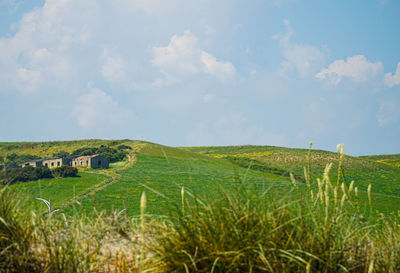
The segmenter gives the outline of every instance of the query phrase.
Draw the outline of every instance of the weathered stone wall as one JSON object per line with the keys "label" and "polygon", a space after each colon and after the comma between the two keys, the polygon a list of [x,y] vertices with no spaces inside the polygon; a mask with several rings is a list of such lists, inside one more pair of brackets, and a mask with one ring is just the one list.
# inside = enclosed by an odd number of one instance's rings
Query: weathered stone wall
{"label": "weathered stone wall", "polygon": [[91,168],[102,168],[106,169],[109,168],[109,160],[106,158],[102,156],[98,156],[91,158],[91,164],[90,162]]}
{"label": "weathered stone wall", "polygon": [[36,167],[43,166],[42,164],[43,160],[34,160],[36,161],[31,161],[20,164],[21,167],[32,166],[32,167]]}
{"label": "weathered stone wall", "polygon": [[72,160],[72,166],[75,167],[84,167],[86,166],[91,167],[90,164],[90,159],[88,158],[77,158]]}
{"label": "weathered stone wall", "polygon": [[61,158],[57,158],[55,159],[47,159],[43,160],[43,161],[42,165],[46,167],[51,168],[61,167],[63,164],[62,160]]}

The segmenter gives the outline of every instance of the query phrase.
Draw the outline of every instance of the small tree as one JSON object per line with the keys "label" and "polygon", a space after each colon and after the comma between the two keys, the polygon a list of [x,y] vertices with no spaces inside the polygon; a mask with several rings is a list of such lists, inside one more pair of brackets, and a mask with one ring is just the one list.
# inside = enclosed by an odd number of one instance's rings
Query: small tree
{"label": "small tree", "polygon": [[67,152],[62,150],[60,151],[59,151],[53,154],[53,157],[60,158],[65,158],[70,156],[71,155]]}
{"label": "small tree", "polygon": [[53,173],[54,177],[76,177],[78,172],[78,169],[70,166],[65,165],[60,167],[59,167],[52,170],[52,175]]}

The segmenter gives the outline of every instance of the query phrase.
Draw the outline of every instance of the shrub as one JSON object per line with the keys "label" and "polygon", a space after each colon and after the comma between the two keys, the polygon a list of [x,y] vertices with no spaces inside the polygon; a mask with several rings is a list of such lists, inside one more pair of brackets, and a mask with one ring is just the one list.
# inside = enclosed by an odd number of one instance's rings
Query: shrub
{"label": "shrub", "polygon": [[[36,180],[48,178],[53,178],[53,177],[52,173],[50,169],[46,167],[37,167],[35,168],[34,169],[34,174],[31,178],[33,179],[31,180]],[[23,167],[22,170],[24,169]]]}
{"label": "shrub", "polygon": [[58,167],[54,169],[51,170],[51,171],[55,178],[56,177],[76,177],[78,172],[78,169],[73,167],[64,165],[65,166]]}
{"label": "shrub", "polygon": [[53,154],[53,157],[60,158],[65,158],[70,156],[71,155],[67,152],[62,150],[60,151],[59,151]]}
{"label": "shrub", "polygon": [[35,168],[31,166],[27,166],[23,168],[9,169],[5,171],[0,171],[0,178],[1,184],[6,185],[15,184],[13,183],[20,182],[34,181],[36,180],[49,178],[60,177],[73,177],[77,176],[78,171],[76,168],[69,166],[62,166],[51,170],[46,167],[37,167]]}
{"label": "shrub", "polygon": [[3,185],[13,184],[19,181],[20,182],[32,181],[41,179],[46,178],[53,178],[53,176],[50,170],[46,167],[37,167],[35,168],[31,166],[27,166],[23,168],[9,169],[0,173],[0,177]]}
{"label": "shrub", "polygon": [[126,157],[127,151],[108,147],[101,145],[100,147],[96,148],[81,148],[76,150],[71,153],[72,156],[85,156],[90,155],[99,154],[107,158],[111,163],[121,161]]}
{"label": "shrub", "polygon": [[119,150],[131,150],[132,148],[132,147],[125,145],[120,145],[116,148]]}

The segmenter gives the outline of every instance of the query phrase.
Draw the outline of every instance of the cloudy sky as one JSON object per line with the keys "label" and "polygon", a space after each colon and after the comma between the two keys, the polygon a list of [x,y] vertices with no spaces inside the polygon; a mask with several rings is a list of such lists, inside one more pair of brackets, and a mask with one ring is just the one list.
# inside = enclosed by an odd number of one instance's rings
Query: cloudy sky
{"label": "cloudy sky", "polygon": [[393,0],[341,0],[337,1],[303,0],[101,0],[0,0],[0,141],[35,141],[97,138],[118,139],[125,138],[146,140],[173,146],[259,144],[305,148],[310,140],[316,148],[335,150],[337,143],[344,143],[348,154],[356,155],[390,153],[400,153],[400,2]]}

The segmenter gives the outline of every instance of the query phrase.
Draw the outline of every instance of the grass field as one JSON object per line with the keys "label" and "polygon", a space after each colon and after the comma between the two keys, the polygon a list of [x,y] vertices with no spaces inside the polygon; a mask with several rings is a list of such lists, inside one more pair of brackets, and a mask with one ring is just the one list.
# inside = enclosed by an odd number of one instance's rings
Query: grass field
{"label": "grass field", "polygon": [[48,179],[16,184],[10,187],[14,191],[17,193],[21,200],[20,203],[23,207],[36,209],[45,211],[46,205],[40,201],[34,199],[38,197],[48,200],[50,199],[54,208],[61,208],[66,203],[71,201],[76,197],[82,194],[97,185],[105,181],[108,177],[104,175],[84,172],[80,171],[78,177],[58,178]]}
{"label": "grass field", "polygon": [[[182,149],[218,158],[247,158],[263,164],[268,167],[272,167],[289,171],[296,175],[305,177],[303,168],[307,165],[307,149],[297,149],[269,146],[223,146],[221,147],[187,147]],[[400,197],[400,171],[398,168],[372,160],[368,157],[358,157],[344,156],[343,161],[343,167],[346,180],[349,184],[353,179],[360,189],[365,191],[370,183],[376,193]],[[331,172],[331,178],[333,182],[337,179],[338,157],[336,153],[318,150],[311,150],[311,171],[313,182],[318,177],[320,177],[327,163],[333,163],[332,170],[337,170]]]}
{"label": "grass field", "polygon": [[255,187],[259,188],[273,186],[276,188],[281,187],[287,187],[290,183],[288,179],[278,176],[251,171],[247,172],[247,169],[235,166],[229,162],[224,160],[220,160],[175,149],[152,144],[148,144],[137,154],[137,163],[130,168],[119,172],[121,176],[118,182],[81,201],[83,208],[88,212],[96,205],[98,210],[105,209],[113,209],[120,210],[127,208],[129,215],[138,215],[140,210],[139,207],[140,196],[144,190],[147,196],[148,210],[151,214],[163,215],[175,204],[179,204],[180,200],[180,194],[182,187],[195,194],[201,194],[208,193],[212,196],[217,189],[219,185],[226,186],[232,186],[235,182],[235,174],[242,179],[246,179],[250,183],[254,183]]}
{"label": "grass field", "polygon": [[[140,196],[144,190],[148,197],[148,208],[150,213],[161,215],[168,211],[173,204],[178,204],[182,187],[195,194],[207,192],[212,196],[219,185],[232,186],[237,179],[243,179],[252,184],[255,190],[259,190],[263,187],[272,187],[283,192],[291,182],[288,173],[292,172],[305,190],[303,169],[307,164],[307,150],[267,146],[186,147],[182,148],[174,148],[146,142],[123,140],[84,140],[75,141],[36,143],[0,143],[0,155],[4,156],[8,153],[23,153],[43,156],[63,150],[68,151],[84,147],[97,147],[101,145],[116,146],[122,143],[134,147],[131,156],[136,158],[135,165],[124,162],[112,164],[110,170],[101,170],[81,171],[79,178],[55,179],[18,184],[10,188],[21,193],[24,205],[34,205],[34,209],[41,209],[45,205],[32,198],[39,197],[52,200],[54,207],[62,208],[68,205],[64,210],[71,213],[71,201],[75,197],[79,202],[75,204],[74,209],[83,212],[91,212],[95,209],[120,210],[126,208],[129,215],[138,215]],[[360,191],[361,202],[367,203],[366,193],[368,185],[372,184],[375,209],[385,213],[400,209],[400,170],[393,166],[379,162],[383,160],[395,160],[397,156],[352,157],[344,155],[343,165],[347,185],[353,180]],[[338,156],[336,153],[316,150],[311,150],[311,177],[314,182],[320,177],[327,163],[332,162],[333,166],[330,175],[332,181],[336,181]],[[232,164],[232,158],[241,160]],[[255,169],[256,164],[259,168]]]}
{"label": "grass field", "polygon": [[[232,272],[400,272],[400,215],[399,168],[380,161],[397,159],[392,157],[343,157],[344,179],[339,179],[343,185],[335,189],[338,167],[338,154],[322,151],[312,151],[308,162],[308,150],[265,146],[241,146],[173,148],[147,142],[123,140],[124,144],[132,147],[126,161],[111,164],[110,169],[102,170],[80,169],[79,177],[36,181],[11,185],[6,192],[0,189],[0,246],[6,250],[0,253],[0,271],[13,272]],[[82,147],[89,143],[90,147],[102,145],[118,145],[123,142],[94,140],[93,141],[28,144],[0,143],[0,151],[34,154],[43,150],[54,152]],[[46,205],[34,197],[52,200],[53,209],[62,209],[48,218]],[[307,178],[303,172],[303,167],[309,168],[310,162],[312,186],[307,186]],[[328,174],[324,169],[328,162],[333,162],[332,171]],[[295,183],[288,177],[290,172],[297,178]],[[372,194],[367,192],[368,184],[372,184]],[[349,184],[354,179],[357,189]],[[124,208],[126,213],[118,214]],[[322,181],[318,186],[317,177]]]}
{"label": "grass field", "polygon": [[361,158],[363,158],[371,160],[389,165],[400,168],[400,154],[393,154],[389,155],[375,155],[365,156],[361,156]]}

